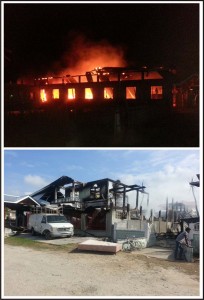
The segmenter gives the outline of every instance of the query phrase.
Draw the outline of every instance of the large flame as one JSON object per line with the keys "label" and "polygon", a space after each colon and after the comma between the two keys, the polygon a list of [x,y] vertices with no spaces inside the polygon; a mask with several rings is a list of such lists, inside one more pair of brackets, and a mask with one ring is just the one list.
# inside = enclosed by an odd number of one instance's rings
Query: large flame
{"label": "large flame", "polygon": [[[122,48],[112,45],[108,42],[104,40],[97,42],[98,43],[88,40],[84,35],[78,35],[76,36],[70,36],[72,42],[68,52],[67,51],[59,62],[56,62],[52,68],[59,76],[71,75],[71,76],[84,74],[88,71],[91,71],[99,67],[109,66],[114,67],[126,67],[126,62],[124,58],[124,52]],[[87,81],[86,76],[81,76],[81,82]]]}

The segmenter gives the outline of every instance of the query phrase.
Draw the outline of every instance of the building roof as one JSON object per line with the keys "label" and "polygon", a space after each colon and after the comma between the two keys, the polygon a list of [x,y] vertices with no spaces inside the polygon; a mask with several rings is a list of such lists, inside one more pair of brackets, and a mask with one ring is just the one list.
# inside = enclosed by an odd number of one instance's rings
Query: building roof
{"label": "building roof", "polygon": [[40,203],[35,200],[35,199],[30,196],[26,196],[19,198],[14,201],[5,200],[4,203],[5,206],[11,209],[16,209],[18,207],[29,206],[31,205],[40,206]]}
{"label": "building roof", "polygon": [[62,176],[48,185],[37,191],[31,194],[30,196],[36,199],[40,196],[42,197],[42,195],[46,193],[50,193],[54,192],[56,187],[61,187],[65,185],[65,184],[69,184],[74,182],[74,179],[71,178],[66,176]]}

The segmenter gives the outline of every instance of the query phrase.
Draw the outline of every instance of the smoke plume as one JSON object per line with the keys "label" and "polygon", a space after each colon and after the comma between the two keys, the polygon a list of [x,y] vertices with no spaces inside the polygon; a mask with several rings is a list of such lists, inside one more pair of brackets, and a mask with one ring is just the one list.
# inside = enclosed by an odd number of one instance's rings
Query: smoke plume
{"label": "smoke plume", "polygon": [[108,41],[104,40],[97,42],[92,41],[83,35],[80,34],[69,37],[69,45],[70,43],[69,50],[64,53],[60,61],[56,62],[52,68],[59,76],[70,74],[68,75],[78,75],[83,74],[94,69],[98,67],[126,67],[126,62],[124,56],[124,50],[119,46],[115,46],[111,45]]}

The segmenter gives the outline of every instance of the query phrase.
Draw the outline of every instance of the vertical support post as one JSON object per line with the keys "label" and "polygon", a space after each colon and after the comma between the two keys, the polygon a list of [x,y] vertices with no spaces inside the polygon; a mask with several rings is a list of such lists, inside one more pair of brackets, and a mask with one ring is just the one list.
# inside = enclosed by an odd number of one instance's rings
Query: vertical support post
{"label": "vertical support post", "polygon": [[153,222],[153,209],[151,209],[150,212],[150,222]]}
{"label": "vertical support post", "polygon": [[126,192],[126,188],[124,185],[123,198],[123,212],[125,212],[125,204]]}
{"label": "vertical support post", "polygon": [[72,201],[76,200],[75,199],[75,183],[73,181],[72,194]]}
{"label": "vertical support post", "polygon": [[136,211],[138,208],[139,194],[139,190],[137,188],[136,193]]}
{"label": "vertical support post", "polygon": [[143,218],[142,211],[142,206],[140,206],[140,231],[142,228],[142,222]]}
{"label": "vertical support post", "polygon": [[81,230],[86,230],[86,214],[82,213],[81,216]]}
{"label": "vertical support post", "polygon": [[172,197],[172,222],[174,225],[174,201]]}
{"label": "vertical support post", "polygon": [[166,232],[168,228],[168,197],[166,200]]}
{"label": "vertical support post", "polygon": [[159,234],[161,231],[161,209],[159,212]]}

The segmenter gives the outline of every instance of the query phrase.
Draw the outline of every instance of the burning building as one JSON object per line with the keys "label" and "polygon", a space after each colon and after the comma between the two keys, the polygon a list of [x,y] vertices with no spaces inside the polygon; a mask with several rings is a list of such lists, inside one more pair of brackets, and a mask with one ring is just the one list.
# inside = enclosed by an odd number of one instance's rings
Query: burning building
{"label": "burning building", "polygon": [[122,67],[99,67],[80,75],[49,76],[36,78],[32,82],[19,81],[15,84],[5,84],[5,109],[11,110],[15,107],[30,108],[40,108],[52,105],[62,105],[69,108],[86,105],[95,105],[122,103],[129,105],[160,103],[172,107],[172,91],[174,74],[173,70],[161,67],[152,69],[145,67],[140,68]]}

